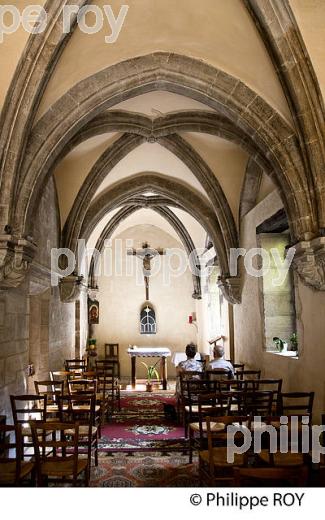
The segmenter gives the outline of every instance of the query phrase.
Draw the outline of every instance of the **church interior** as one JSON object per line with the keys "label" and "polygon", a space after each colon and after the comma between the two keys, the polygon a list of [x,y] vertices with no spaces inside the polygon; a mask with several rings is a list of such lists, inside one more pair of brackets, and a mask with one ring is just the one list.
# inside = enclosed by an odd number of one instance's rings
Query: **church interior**
{"label": "church interior", "polygon": [[[0,449],[0,485],[47,486],[51,477],[43,472],[44,453],[65,456],[64,439],[72,460],[78,452],[78,472],[71,462],[69,476],[73,485],[106,486],[241,485],[246,480],[294,482],[298,475],[303,486],[325,484],[325,458],[311,462],[309,449],[270,456],[266,438],[258,461],[236,454],[233,464],[225,460],[226,425],[237,420],[256,435],[251,418],[260,415],[275,429],[280,417],[298,416],[298,438],[302,431],[301,416],[308,419],[307,431],[325,422],[325,105],[325,4],[324,0],[128,0],[128,8],[119,0],[96,0],[33,0],[48,16],[44,31],[29,33],[23,23],[10,32],[15,12],[29,7],[28,0],[16,0],[14,12],[0,12],[0,230],[0,445],[14,441],[16,453],[1,464],[5,449]],[[186,345],[194,345],[203,376],[185,377],[178,364],[186,359]],[[208,373],[217,348],[234,369],[230,376],[224,368]],[[63,31],[62,13],[72,4],[77,8],[69,13],[70,31]],[[63,445],[54,447],[52,432],[56,424]],[[209,397],[209,414],[202,412],[203,401]],[[39,442],[41,429],[50,449]],[[124,467],[125,475],[116,474],[116,467]],[[62,427],[66,418],[70,434]]]}

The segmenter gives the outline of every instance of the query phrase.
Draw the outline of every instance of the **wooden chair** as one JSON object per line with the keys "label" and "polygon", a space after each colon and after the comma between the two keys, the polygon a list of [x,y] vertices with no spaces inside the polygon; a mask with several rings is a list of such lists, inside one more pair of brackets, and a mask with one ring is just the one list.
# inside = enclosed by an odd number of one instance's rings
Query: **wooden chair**
{"label": "wooden chair", "polygon": [[[267,445],[264,441],[262,444],[262,449],[257,455],[257,459],[262,463],[271,467],[295,467],[300,469],[302,466],[310,464],[309,453],[305,453],[306,449],[305,441],[303,444],[302,429],[301,427],[303,416],[275,416],[263,417],[263,423],[268,426],[270,425],[273,428],[271,434],[265,434]],[[283,441],[280,444],[280,435],[287,435],[287,447]],[[281,432],[280,425],[284,426],[285,430]],[[310,441],[312,437],[309,430],[308,437]]]}
{"label": "wooden chair", "polygon": [[34,381],[35,390],[37,395],[46,395],[47,399],[47,406],[46,411],[47,415],[46,420],[53,419],[58,420],[58,414],[59,410],[58,406],[57,397],[64,394],[64,381],[58,380],[47,380],[45,381]]}
{"label": "wooden chair", "polygon": [[109,361],[113,363],[114,369],[114,375],[120,378],[120,371],[119,350],[119,344],[117,343],[105,343],[104,347],[105,349],[105,360]]}
{"label": "wooden chair", "polygon": [[[101,383],[101,387],[98,393],[102,393],[103,389],[104,381],[104,375],[105,377],[105,392],[107,392],[107,396],[111,402],[111,408],[112,414],[115,409],[120,410],[120,390],[119,379],[116,377],[114,365],[110,361],[105,359],[106,360],[96,360],[96,377],[100,379]],[[102,398],[99,394],[98,399]]]}
{"label": "wooden chair", "polygon": [[[34,446],[37,476],[37,485],[42,487],[46,485],[50,482],[71,483],[74,487],[83,482],[85,486],[89,486],[89,470],[90,460],[87,458],[79,459],[79,424],[74,422],[69,423],[55,422],[50,423],[35,421],[31,421],[31,428]],[[84,473],[84,480],[78,480],[78,476]]]}
{"label": "wooden chair", "polygon": [[65,360],[65,370],[69,372],[85,372],[86,370],[86,360],[82,359],[71,359],[69,360]]}
{"label": "wooden chair", "polygon": [[232,374],[229,370],[221,368],[217,368],[215,369],[207,369],[205,373],[207,378],[207,379],[214,380],[219,380],[232,379]]}
{"label": "wooden chair", "polygon": [[199,469],[200,485],[204,484],[208,486],[233,485],[234,477],[234,468],[240,466],[247,466],[248,462],[248,451],[243,454],[234,454],[234,459],[232,463],[228,459],[228,451],[227,444],[228,434],[227,429],[230,425],[235,424],[238,430],[234,437],[237,442],[241,445],[244,433],[240,431],[240,427],[245,427],[250,429],[250,419],[246,416],[224,416],[218,418],[218,423],[224,424],[223,430],[218,429],[216,432],[213,428],[215,421],[215,417],[206,417],[207,429],[207,435],[208,449],[199,452]]}
{"label": "wooden chair", "polygon": [[[190,422],[188,426],[189,436],[189,463],[192,463],[193,453],[194,449],[202,450],[204,446],[204,441],[207,440],[207,424],[205,419],[207,416],[215,418],[215,422],[210,424],[210,427],[215,431],[224,431],[224,424],[218,422],[218,416],[225,416],[228,402],[217,392],[217,386],[212,393],[207,393],[203,392],[199,394],[197,403],[198,405],[198,422]],[[211,388],[211,383],[209,383],[209,388]]]}
{"label": "wooden chair", "polygon": [[97,384],[96,401],[100,408],[101,422],[102,426],[105,422],[105,419],[109,421],[109,415],[114,413],[115,405],[115,401],[117,400],[118,409],[120,409],[120,395],[116,396],[116,392],[114,376],[110,373],[103,371],[97,373]]}
{"label": "wooden chair", "polygon": [[[210,393],[214,392],[216,396],[218,392],[218,385],[216,381],[209,381],[211,380],[197,378],[193,375],[193,377],[189,379],[187,378],[181,380],[182,390],[182,413],[184,429],[184,434],[186,438],[188,435],[188,427],[189,423],[193,422],[198,420],[198,396],[203,393]],[[194,372],[190,373],[194,374]]]}
{"label": "wooden chair", "polygon": [[[31,475],[32,484],[34,484],[34,462],[26,462],[22,460],[22,440],[21,425],[12,426],[0,424],[0,486],[17,486],[21,485],[22,481]],[[14,456],[10,453],[14,450]]]}
{"label": "wooden chair", "polygon": [[255,380],[254,379],[245,381],[246,389],[249,391],[273,391],[273,397],[272,412],[275,416],[280,414],[280,396],[282,388],[282,379],[259,379]]}
{"label": "wooden chair", "polygon": [[254,417],[266,417],[270,416],[272,411],[273,397],[273,391],[245,391],[243,395],[243,409],[244,413],[251,416],[252,420],[254,420]]}
{"label": "wooden chair", "polygon": [[78,394],[91,393],[95,395],[97,390],[97,379],[94,378],[90,379],[76,378],[78,379],[69,379],[68,382],[68,391],[69,395],[76,394]]}
{"label": "wooden chair", "polygon": [[39,420],[45,422],[47,417],[47,395],[22,395],[20,396],[10,396],[13,419],[15,426],[19,425],[21,426],[23,451],[22,456],[24,461],[25,455],[30,457],[34,454],[31,429],[29,424],[31,420]]}
{"label": "wooden chair", "polygon": [[58,398],[60,411],[60,418],[61,422],[74,422],[79,424],[79,448],[81,447],[86,450],[89,461],[89,465],[88,469],[90,473],[91,459],[91,453],[94,452],[95,465],[98,466],[98,440],[99,430],[96,424],[96,416],[95,412],[96,400],[95,395],[85,395],[76,394],[68,396],[61,396]]}
{"label": "wooden chair", "polygon": [[245,380],[260,379],[261,374],[261,370],[237,370],[235,374],[235,377],[240,380]]}
{"label": "wooden chair", "polygon": [[95,400],[95,408],[94,412],[95,414],[95,423],[99,430],[99,437],[101,437],[101,410],[100,405],[96,403],[97,389],[97,378],[87,379],[78,378],[74,379],[68,380],[68,394],[71,396],[93,396]]}
{"label": "wooden chair", "polygon": [[233,367],[236,373],[237,370],[244,370],[245,366],[245,364],[243,363],[235,363],[234,361],[230,360],[225,360],[232,364]]}
{"label": "wooden chair", "polygon": [[300,416],[304,415],[309,416],[311,423],[312,419],[312,415],[314,398],[314,392],[291,392],[287,393],[280,393],[280,401],[279,405],[280,409],[280,415],[289,416],[295,415]]}
{"label": "wooden chair", "polygon": [[241,468],[237,467],[233,469],[234,481],[234,486],[239,487],[243,486],[248,487],[250,486],[255,487],[283,487],[295,486],[302,487],[306,486],[308,478],[308,466],[302,466],[297,473],[297,468],[277,468],[273,467],[269,468],[260,468],[256,467],[246,468]]}

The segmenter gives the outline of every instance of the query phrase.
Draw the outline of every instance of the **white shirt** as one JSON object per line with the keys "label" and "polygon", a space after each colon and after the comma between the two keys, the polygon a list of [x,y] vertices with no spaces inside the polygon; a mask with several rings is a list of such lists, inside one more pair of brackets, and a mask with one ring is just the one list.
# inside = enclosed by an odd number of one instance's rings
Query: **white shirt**
{"label": "white shirt", "polygon": [[228,361],[222,358],[218,358],[220,359],[215,359],[210,362],[208,366],[208,369],[225,369],[231,372],[232,373],[232,377],[234,377],[234,368],[232,364]]}

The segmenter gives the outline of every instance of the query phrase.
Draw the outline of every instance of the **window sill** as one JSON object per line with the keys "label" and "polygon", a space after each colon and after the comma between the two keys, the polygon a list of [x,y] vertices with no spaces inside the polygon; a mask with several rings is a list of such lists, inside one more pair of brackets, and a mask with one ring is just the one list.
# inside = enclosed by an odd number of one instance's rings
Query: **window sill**
{"label": "window sill", "polygon": [[278,352],[274,351],[267,351],[267,353],[272,354],[283,357],[285,357],[293,359],[299,359],[299,356],[297,352],[293,351]]}

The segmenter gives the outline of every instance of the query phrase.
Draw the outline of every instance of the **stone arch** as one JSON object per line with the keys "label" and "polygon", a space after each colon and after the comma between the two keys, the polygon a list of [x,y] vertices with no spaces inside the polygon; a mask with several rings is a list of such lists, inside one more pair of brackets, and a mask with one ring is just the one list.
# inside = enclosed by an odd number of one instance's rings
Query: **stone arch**
{"label": "stone arch", "polygon": [[[176,232],[180,239],[187,253],[194,265],[199,266],[199,260],[194,243],[190,235],[180,220],[168,207],[151,205],[152,209],[166,219]],[[105,241],[109,239],[120,224],[123,221],[141,208],[138,203],[132,204],[132,200],[129,201],[129,206],[124,207],[116,214],[112,218],[105,227],[98,239],[95,247],[97,251],[102,252]],[[193,283],[193,299],[201,299],[201,284],[200,277],[192,273]],[[96,285],[95,281],[96,259],[93,255],[90,264],[89,273],[90,283],[92,287]]]}
{"label": "stone arch", "polygon": [[279,1],[260,2],[259,0],[245,0],[246,6],[261,35],[267,50],[272,60],[288,102],[293,118],[306,171],[313,179],[318,211],[319,227],[325,228],[325,200],[324,196],[325,184],[325,127],[324,123],[325,115],[324,102],[315,72],[301,33],[289,2]]}
{"label": "stone arch", "polygon": [[239,80],[199,60],[165,52],[157,52],[146,56],[142,56],[124,61],[99,72],[76,85],[51,107],[33,129],[27,149],[22,174],[21,196],[16,207],[12,208],[11,217],[16,232],[27,232],[30,209],[35,202],[38,192],[54,161],[69,140],[92,119],[104,110],[127,98],[157,89],[173,92],[193,98],[215,109],[217,113],[229,118],[246,135],[253,135],[257,145],[264,149],[266,157],[271,158],[278,166],[275,172],[280,181],[285,179],[289,188],[287,194],[289,212],[296,241],[314,235],[317,226],[312,200],[312,183],[306,179],[295,133],[279,114],[254,92]]}
{"label": "stone arch", "polygon": [[[238,247],[238,236],[235,221],[227,200],[219,183],[212,171],[198,153],[187,143],[180,136],[174,135],[158,139],[159,143],[178,157],[182,162],[186,164],[203,187],[211,200],[221,228],[227,249]],[[107,148],[94,165],[79,191],[64,227],[63,234],[63,246],[73,249],[75,245],[71,241],[71,236],[77,236],[87,210],[98,188],[111,169],[131,151],[144,142],[144,137],[130,134],[131,135],[124,135],[114,143]]]}
{"label": "stone arch", "polygon": [[[71,15],[71,30],[68,34],[62,31],[61,15],[63,7],[67,4],[67,0],[59,0],[55,2],[48,0],[45,5],[49,30],[36,34],[30,35],[26,45],[16,69],[6,96],[0,119],[0,173],[1,187],[0,194],[1,216],[0,225],[8,223],[9,215],[9,204],[11,199],[15,200],[19,189],[19,169],[36,113],[46,86],[54,70],[60,55],[67,44],[73,32],[77,19],[76,12]],[[87,4],[87,0],[76,0],[75,5],[81,7]]]}
{"label": "stone arch", "polygon": [[[175,205],[190,213],[207,231],[210,235],[219,258],[222,272],[224,276],[229,276],[228,253],[218,221],[211,205],[198,192],[184,184],[172,178],[152,172],[145,172],[128,178],[115,184],[96,197],[89,208],[86,214],[79,233],[73,237],[72,242],[76,249],[78,237],[81,237],[87,241],[95,227],[109,211],[121,206],[130,199],[146,190],[151,190],[165,197],[171,207]],[[151,202],[149,196],[147,206],[150,207]],[[154,199],[153,204],[157,204]]]}
{"label": "stone arch", "polygon": [[243,217],[256,205],[256,201],[259,193],[263,172],[262,168],[251,158],[248,162],[246,169],[244,180],[242,187],[240,200],[239,215],[239,224]]}
{"label": "stone arch", "polygon": [[[250,136],[243,136],[231,121],[226,118],[207,111],[199,110],[174,112],[155,118],[151,118],[145,115],[121,110],[112,110],[96,117],[66,145],[57,161],[61,160],[71,150],[86,140],[95,136],[112,131],[126,132],[129,137],[123,135],[117,142],[117,147],[126,140],[132,144],[130,134],[134,134],[150,142],[159,142],[178,156],[182,160],[194,164],[194,169],[201,159],[197,161],[195,156],[196,152],[192,149],[190,155],[185,148],[190,146],[176,132],[201,132],[220,137],[235,143],[242,148],[252,156],[251,161],[273,179],[278,188],[288,215],[290,228],[292,228],[290,220],[290,210],[285,192],[290,189],[285,180],[280,185],[274,173],[276,166],[271,163],[259,152]],[[171,140],[178,141],[178,148],[184,148],[178,151]],[[295,232],[291,229],[293,238]],[[134,148],[131,144],[130,150]]]}

